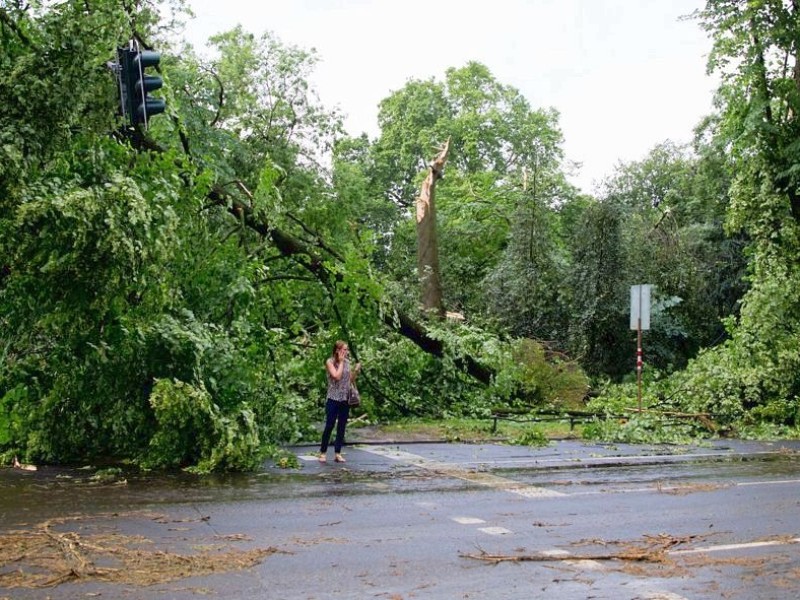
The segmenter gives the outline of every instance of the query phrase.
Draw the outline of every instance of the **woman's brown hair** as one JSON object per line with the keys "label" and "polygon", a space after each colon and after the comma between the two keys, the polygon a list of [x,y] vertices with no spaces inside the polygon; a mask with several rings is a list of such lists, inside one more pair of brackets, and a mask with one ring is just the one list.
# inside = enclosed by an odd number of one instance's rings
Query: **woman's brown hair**
{"label": "woman's brown hair", "polygon": [[341,340],[338,340],[334,343],[332,353],[332,358],[336,359],[337,355],[337,353],[339,350],[347,345],[345,341]]}

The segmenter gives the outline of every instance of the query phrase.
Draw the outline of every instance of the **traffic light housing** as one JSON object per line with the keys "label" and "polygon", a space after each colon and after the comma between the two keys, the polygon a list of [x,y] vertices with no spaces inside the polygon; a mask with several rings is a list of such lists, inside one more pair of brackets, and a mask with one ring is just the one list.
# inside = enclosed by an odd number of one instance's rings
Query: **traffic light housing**
{"label": "traffic light housing", "polygon": [[164,80],[159,76],[146,74],[145,69],[152,67],[157,67],[160,61],[160,53],[152,50],[141,50],[136,43],[136,47],[132,44],[127,48],[118,48],[118,66],[120,95],[122,112],[132,125],[143,124],[146,128],[150,117],[165,112],[166,102],[161,98],[150,97],[150,93],[161,88]]}

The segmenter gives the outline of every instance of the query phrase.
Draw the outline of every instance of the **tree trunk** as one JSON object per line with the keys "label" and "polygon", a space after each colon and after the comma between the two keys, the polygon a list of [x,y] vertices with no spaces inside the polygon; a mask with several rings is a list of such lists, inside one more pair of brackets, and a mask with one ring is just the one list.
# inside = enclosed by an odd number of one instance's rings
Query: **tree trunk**
{"label": "tree trunk", "polygon": [[439,153],[430,164],[430,169],[421,187],[421,191],[416,201],[417,240],[418,244],[417,259],[418,271],[421,287],[421,297],[423,310],[428,314],[434,315],[439,318],[443,318],[445,314],[443,302],[438,252],[438,244],[436,223],[435,190],[437,181],[441,178],[449,149],[450,140],[449,138]]}

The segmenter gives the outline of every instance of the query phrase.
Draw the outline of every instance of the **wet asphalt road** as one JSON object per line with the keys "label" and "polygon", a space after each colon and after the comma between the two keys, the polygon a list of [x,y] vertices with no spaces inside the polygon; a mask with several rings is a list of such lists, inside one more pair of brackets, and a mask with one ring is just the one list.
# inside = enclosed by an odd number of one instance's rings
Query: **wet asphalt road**
{"label": "wet asphalt road", "polygon": [[[0,535],[16,531],[39,536],[47,519],[53,520],[47,535],[76,533],[85,542],[100,534],[134,535],[149,550],[186,556],[265,549],[263,560],[248,568],[178,578],[149,585],[73,580],[49,588],[3,587],[2,574],[34,569],[30,556],[0,566],[0,599],[157,598],[265,598],[290,599],[367,598],[574,598],[662,600],[700,599],[775,600],[800,598],[800,442],[756,443],[719,442],[705,447],[596,445],[566,440],[543,448],[456,444],[374,444],[346,448],[347,464],[319,464],[311,448],[295,448],[303,467],[295,472],[267,465],[262,473],[199,478],[187,475],[127,475],[125,484],[99,484],[88,479],[92,471],[42,468],[38,471],[0,470]],[[116,566],[112,555],[96,566]],[[496,565],[486,561],[491,555],[504,559]]]}

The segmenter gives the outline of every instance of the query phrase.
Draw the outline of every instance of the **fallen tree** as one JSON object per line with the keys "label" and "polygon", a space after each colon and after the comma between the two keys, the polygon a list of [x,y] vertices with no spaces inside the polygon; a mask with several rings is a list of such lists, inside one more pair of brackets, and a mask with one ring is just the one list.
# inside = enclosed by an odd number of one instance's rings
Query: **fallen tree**
{"label": "fallen tree", "polygon": [[[316,277],[322,285],[329,289],[336,289],[336,284],[342,279],[341,274],[334,272],[326,263],[325,258],[314,249],[297,237],[256,217],[249,203],[217,186],[210,191],[209,199],[217,205],[224,207],[249,228],[271,242],[282,255],[290,257]],[[408,339],[423,351],[438,358],[443,358],[447,350],[444,342],[431,336],[424,325],[393,305],[389,310],[382,310],[384,324],[397,333]],[[454,363],[471,377],[486,385],[490,384],[495,374],[494,370],[481,363],[477,358],[468,355],[454,357]],[[366,294],[355,291],[360,294],[358,300],[366,308],[372,301]],[[248,199],[252,201],[252,195],[240,181],[237,186]],[[342,258],[330,253],[331,258],[337,262]]]}

